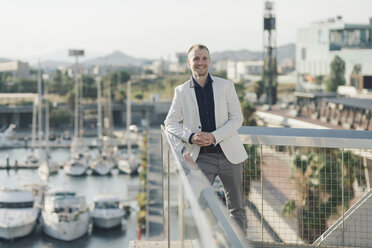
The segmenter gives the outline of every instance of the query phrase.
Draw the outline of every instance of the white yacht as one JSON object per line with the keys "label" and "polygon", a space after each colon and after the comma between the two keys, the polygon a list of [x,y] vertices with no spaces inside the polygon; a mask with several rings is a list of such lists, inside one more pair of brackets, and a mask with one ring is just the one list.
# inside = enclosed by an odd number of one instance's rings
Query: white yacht
{"label": "white yacht", "polygon": [[19,141],[13,138],[13,131],[16,126],[15,124],[10,124],[7,129],[6,129],[2,132],[0,132],[0,148],[12,148],[22,146],[24,145],[24,142]]}
{"label": "white yacht", "polygon": [[[51,159],[49,145],[49,106],[50,105],[46,104],[45,109],[45,150],[45,161],[42,162],[38,169],[38,172],[41,177],[45,179],[49,177],[49,175],[55,174],[59,171],[59,166],[57,162]],[[45,92],[44,96],[47,100],[48,92],[48,86],[46,83],[44,87],[45,88]]]}
{"label": "white yacht", "polygon": [[44,206],[42,213],[43,230],[48,236],[65,241],[71,241],[79,238],[83,236],[88,232],[90,216],[89,215],[89,210],[86,204],[85,197],[77,197],[74,192],[68,191],[56,191],[50,192],[45,196]]}
{"label": "white yacht", "polygon": [[55,174],[57,174],[59,169],[59,164],[55,161],[48,159],[46,161],[42,162],[38,169],[38,174],[41,176],[47,176]]}
{"label": "white yacht", "polygon": [[104,154],[100,154],[91,164],[91,166],[90,166],[94,174],[101,175],[108,175],[115,166],[115,162],[112,158],[111,156]]}
{"label": "white yacht", "polygon": [[103,194],[105,195],[98,195],[93,198],[93,205],[92,209],[91,214],[93,221],[93,225],[103,228],[111,228],[116,226],[121,225],[125,213],[123,209],[119,208],[119,197],[112,195]]}
{"label": "white yacht", "polygon": [[122,154],[118,157],[117,162],[118,160],[118,168],[120,172],[131,175],[136,174],[138,173],[138,169],[140,165],[140,160],[133,154]]}
{"label": "white yacht", "polygon": [[64,165],[64,170],[66,174],[73,176],[82,176],[86,174],[88,167],[89,160],[89,156],[84,153],[75,153],[72,158],[70,158],[68,162]]}
{"label": "white yacht", "polygon": [[36,224],[39,209],[35,206],[34,197],[31,191],[3,188],[0,191],[0,238],[11,240],[15,238],[26,236],[32,232]]}
{"label": "white yacht", "polygon": [[40,163],[39,159],[36,154],[32,152],[33,153],[31,153],[28,155],[27,156],[25,159],[25,164],[29,166],[35,166],[39,165],[39,161]]}

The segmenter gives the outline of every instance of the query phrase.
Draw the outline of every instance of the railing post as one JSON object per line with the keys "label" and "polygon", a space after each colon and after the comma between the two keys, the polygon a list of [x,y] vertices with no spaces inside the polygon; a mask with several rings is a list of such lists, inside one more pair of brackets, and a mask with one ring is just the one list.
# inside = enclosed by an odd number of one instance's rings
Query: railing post
{"label": "railing post", "polygon": [[342,175],[342,245],[344,245],[344,216],[345,212],[344,205],[344,150],[343,148],[341,149],[342,153],[342,165],[341,169]]}
{"label": "railing post", "polygon": [[168,229],[167,231],[168,235],[168,248],[170,248],[170,149],[168,149],[167,154],[167,186],[168,184],[167,191],[167,202],[168,208],[167,212],[168,218],[168,223],[167,221]]}
{"label": "railing post", "polygon": [[164,160],[164,153],[163,145],[164,147],[163,134],[163,130],[161,133],[161,158],[162,172],[161,176],[162,188],[162,199],[163,215],[162,213],[163,221],[163,240],[165,240],[166,229],[165,226],[165,200],[164,183],[164,175],[165,171]]}
{"label": "railing post", "polygon": [[[149,182],[149,174],[150,170],[149,167],[151,166],[147,165],[150,163],[150,156],[148,147],[149,147],[150,140],[149,135],[149,131],[147,131],[147,150],[146,159],[147,163],[146,168],[146,185],[145,183],[146,191],[146,196],[147,200],[146,209],[147,216],[146,221],[146,240],[149,240],[149,217],[148,219],[149,213],[149,208],[150,200],[149,202],[150,197]],[[132,146],[131,144],[128,145]]]}
{"label": "railing post", "polygon": [[178,189],[179,193],[178,198],[179,196],[178,202],[179,226],[178,231],[179,229],[179,247],[184,248],[184,196],[183,191],[182,182],[183,181],[179,180],[179,187]]}
{"label": "railing post", "polygon": [[263,220],[263,214],[264,216],[263,207],[263,196],[264,198],[263,191],[263,158],[262,145],[260,145],[260,168],[261,174],[260,172],[261,188],[261,240],[263,243],[263,227],[264,229]]}

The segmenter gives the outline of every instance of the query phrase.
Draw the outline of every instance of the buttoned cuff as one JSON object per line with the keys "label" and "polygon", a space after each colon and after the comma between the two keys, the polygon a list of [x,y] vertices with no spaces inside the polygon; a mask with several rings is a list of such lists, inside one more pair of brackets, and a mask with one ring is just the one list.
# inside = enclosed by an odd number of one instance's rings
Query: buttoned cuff
{"label": "buttoned cuff", "polygon": [[188,142],[189,140],[189,144],[194,144],[192,142],[192,138],[195,134],[196,133],[192,133],[190,136]]}

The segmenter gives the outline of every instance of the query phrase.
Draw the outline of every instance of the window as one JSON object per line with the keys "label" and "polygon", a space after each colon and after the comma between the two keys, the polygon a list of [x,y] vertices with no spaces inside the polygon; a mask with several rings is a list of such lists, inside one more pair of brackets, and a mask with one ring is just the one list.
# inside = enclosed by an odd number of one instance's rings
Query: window
{"label": "window", "polygon": [[306,60],[306,48],[302,48],[301,51],[301,58],[302,60]]}
{"label": "window", "polygon": [[0,202],[0,208],[19,209],[17,208],[33,208],[33,202]]}

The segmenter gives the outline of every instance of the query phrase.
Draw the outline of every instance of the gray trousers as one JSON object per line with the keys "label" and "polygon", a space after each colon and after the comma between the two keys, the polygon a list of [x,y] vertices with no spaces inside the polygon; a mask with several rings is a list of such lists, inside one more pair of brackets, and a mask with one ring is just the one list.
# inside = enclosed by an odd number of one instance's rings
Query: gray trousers
{"label": "gray trousers", "polygon": [[233,164],[229,162],[223,153],[200,153],[196,161],[197,164],[212,185],[217,175],[218,175],[224,187],[226,199],[227,207],[231,217],[234,219],[241,229],[245,232],[247,226],[246,215],[244,205],[244,198],[242,186],[242,174],[243,170],[242,163],[238,164]]}

